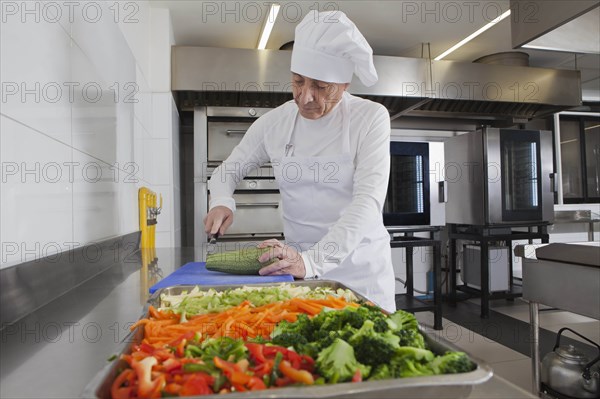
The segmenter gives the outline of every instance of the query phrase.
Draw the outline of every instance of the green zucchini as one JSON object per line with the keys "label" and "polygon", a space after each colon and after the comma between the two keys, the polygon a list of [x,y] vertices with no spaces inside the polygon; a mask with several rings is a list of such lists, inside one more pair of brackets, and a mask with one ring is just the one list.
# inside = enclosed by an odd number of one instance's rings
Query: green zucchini
{"label": "green zucchini", "polygon": [[211,271],[215,271],[233,274],[250,275],[257,275],[260,269],[272,263],[272,260],[262,263],[257,260],[263,253],[268,252],[270,248],[247,247],[239,250],[216,253],[207,255],[206,268]]}

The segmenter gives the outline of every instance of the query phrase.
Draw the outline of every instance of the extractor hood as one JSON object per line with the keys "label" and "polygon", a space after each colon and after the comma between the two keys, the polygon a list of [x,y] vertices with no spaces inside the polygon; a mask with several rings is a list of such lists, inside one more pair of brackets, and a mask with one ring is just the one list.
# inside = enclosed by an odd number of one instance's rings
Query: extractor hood
{"label": "extractor hood", "polygon": [[[426,59],[384,56],[374,56],[374,62],[380,77],[378,83],[370,87],[365,87],[356,79],[349,88],[350,93],[381,103],[389,110],[392,119],[402,116],[457,118],[485,121],[523,122],[530,119],[544,116],[581,105],[581,81],[579,71],[443,61],[431,61]],[[184,110],[203,105],[225,106],[275,107],[292,98],[290,78],[290,52],[278,50],[260,50],[175,46],[172,52],[172,90],[176,92],[179,108]]]}
{"label": "extractor hood", "polygon": [[513,48],[527,48],[585,54],[600,54],[600,0],[564,0],[558,1],[536,0],[511,0],[510,5],[513,17],[511,21],[511,34]]}

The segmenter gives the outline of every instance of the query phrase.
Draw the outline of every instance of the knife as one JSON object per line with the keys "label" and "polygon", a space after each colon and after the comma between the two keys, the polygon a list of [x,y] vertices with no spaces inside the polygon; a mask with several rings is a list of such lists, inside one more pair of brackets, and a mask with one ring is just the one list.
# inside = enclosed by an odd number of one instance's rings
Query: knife
{"label": "knife", "polygon": [[217,239],[219,238],[219,234],[218,232],[214,234],[213,234],[210,239],[208,243],[207,250],[207,254],[212,254],[216,252],[217,250]]}

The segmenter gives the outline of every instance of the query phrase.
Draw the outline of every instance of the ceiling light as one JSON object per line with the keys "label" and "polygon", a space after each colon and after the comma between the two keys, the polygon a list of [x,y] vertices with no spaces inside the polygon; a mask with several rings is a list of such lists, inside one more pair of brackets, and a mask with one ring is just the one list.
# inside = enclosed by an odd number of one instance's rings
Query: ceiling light
{"label": "ceiling light", "polygon": [[585,130],[589,130],[600,127],[600,124],[592,126],[590,126],[583,129]]}
{"label": "ceiling light", "polygon": [[276,19],[279,12],[280,6],[279,4],[273,3],[270,7],[268,14],[263,27],[260,39],[257,46],[259,50],[265,49]]}
{"label": "ceiling light", "polygon": [[470,35],[435,58],[436,61],[442,59],[454,51],[470,41],[492,27],[499,22],[511,15],[511,9],[505,12],[475,32]]}

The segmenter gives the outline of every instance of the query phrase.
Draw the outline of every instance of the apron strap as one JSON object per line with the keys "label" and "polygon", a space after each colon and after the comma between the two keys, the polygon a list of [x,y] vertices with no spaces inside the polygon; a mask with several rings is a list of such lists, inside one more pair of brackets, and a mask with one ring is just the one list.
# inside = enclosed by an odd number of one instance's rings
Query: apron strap
{"label": "apron strap", "polygon": [[[348,101],[348,93],[344,92],[341,102],[342,112],[342,154],[350,154],[350,115]],[[294,152],[294,146],[293,139],[294,141],[296,123],[299,113],[297,106],[291,119],[291,125],[289,128],[287,144],[284,149],[284,153],[283,157],[293,156]]]}
{"label": "apron strap", "polygon": [[342,98],[342,146],[343,154],[350,154],[350,122],[349,101],[347,97],[347,92],[344,92]]}

